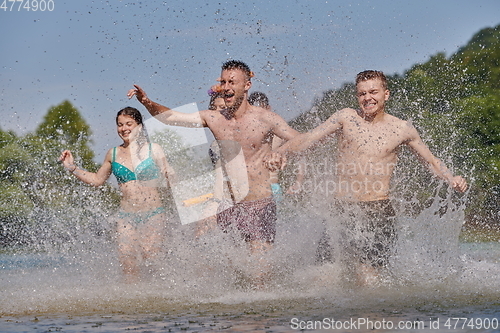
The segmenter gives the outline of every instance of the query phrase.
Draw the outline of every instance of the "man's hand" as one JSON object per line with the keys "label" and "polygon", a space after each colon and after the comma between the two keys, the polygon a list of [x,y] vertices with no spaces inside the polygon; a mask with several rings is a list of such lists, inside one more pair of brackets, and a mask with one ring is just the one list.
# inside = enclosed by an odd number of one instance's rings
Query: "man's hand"
{"label": "man's hand", "polygon": [[286,165],[287,161],[287,160],[286,156],[280,153],[274,152],[270,152],[272,153],[267,154],[264,160],[265,165],[270,171],[275,172],[273,171],[283,170]]}
{"label": "man's hand", "polygon": [[136,96],[137,100],[142,104],[143,104],[147,103],[149,99],[146,94],[144,90],[139,86],[134,84],[135,89],[130,89],[127,94],[127,95],[129,99],[133,97],[134,96]]}
{"label": "man's hand", "polygon": [[462,177],[460,176],[456,176],[451,179],[450,184],[455,190],[462,193],[466,191],[467,187],[467,183],[465,179]]}

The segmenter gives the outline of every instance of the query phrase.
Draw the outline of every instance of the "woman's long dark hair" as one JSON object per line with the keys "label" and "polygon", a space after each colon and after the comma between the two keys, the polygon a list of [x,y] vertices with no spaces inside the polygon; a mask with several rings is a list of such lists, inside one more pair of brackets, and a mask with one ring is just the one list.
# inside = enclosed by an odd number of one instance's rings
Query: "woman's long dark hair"
{"label": "woman's long dark hair", "polygon": [[126,107],[118,111],[116,118],[116,122],[118,122],[118,118],[120,115],[129,116],[135,120],[138,125],[142,125],[141,130],[138,134],[136,141],[137,141],[139,148],[136,153],[140,160],[140,152],[145,143],[150,143],[149,136],[146,129],[144,122],[143,124],[143,119],[142,115],[138,109],[131,107]]}
{"label": "woman's long dark hair", "polygon": [[210,99],[208,107],[209,110],[216,110],[215,101],[218,98],[222,98],[224,97],[222,93],[214,92],[210,94]]}

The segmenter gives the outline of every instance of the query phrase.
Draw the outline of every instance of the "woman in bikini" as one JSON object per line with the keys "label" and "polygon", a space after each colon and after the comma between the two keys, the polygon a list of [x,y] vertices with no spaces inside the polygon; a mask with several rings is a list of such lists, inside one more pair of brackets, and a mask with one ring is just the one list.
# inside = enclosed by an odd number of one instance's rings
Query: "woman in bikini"
{"label": "woman in bikini", "polygon": [[160,253],[165,234],[167,215],[161,199],[160,188],[166,186],[166,180],[174,176],[173,170],[169,165],[161,146],[150,142],[140,113],[136,108],[126,107],[118,112],[116,119],[117,131],[123,142],[120,146],[110,149],[106,155],[104,162],[96,173],[89,172],[78,167],[74,162],[74,158],[69,150],[63,151],[59,159],[67,170],[83,182],[97,187],[105,183],[112,173],[115,175],[122,194],[119,212],[116,215],[116,228],[120,262],[127,280],[133,282],[138,280],[141,272],[142,262],[152,260]]}

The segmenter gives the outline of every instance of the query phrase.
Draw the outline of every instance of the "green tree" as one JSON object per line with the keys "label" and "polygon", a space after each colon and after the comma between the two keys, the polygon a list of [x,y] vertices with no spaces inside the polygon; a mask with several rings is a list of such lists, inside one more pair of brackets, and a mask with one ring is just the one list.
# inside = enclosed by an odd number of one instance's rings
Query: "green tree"
{"label": "green tree", "polygon": [[35,136],[45,141],[46,144],[54,143],[58,145],[64,146],[77,152],[82,161],[84,167],[96,168],[92,161],[94,154],[88,145],[92,143],[90,139],[91,133],[90,127],[85,121],[77,109],[66,99],[60,104],[49,109],[42,122],[35,131]]}
{"label": "green tree", "polygon": [[18,142],[17,136],[12,132],[5,132],[0,129],[0,245],[3,243],[11,242],[13,235],[20,233],[21,227],[28,218],[33,208],[31,201],[21,185],[25,174],[29,167],[30,163],[30,158],[29,154]]}
{"label": "green tree", "polygon": [[17,137],[12,133],[0,131],[0,186],[0,230],[4,233],[0,234],[0,243],[37,244],[57,245],[79,236],[82,230],[96,230],[96,221],[103,221],[119,200],[115,189],[108,185],[97,189],[82,183],[69,174],[56,161],[63,148],[72,150],[79,163],[87,169],[96,170],[99,166],[92,161],[94,154],[90,147],[90,129],[76,108],[67,100],[54,107],[51,107],[36,131],[23,137]]}

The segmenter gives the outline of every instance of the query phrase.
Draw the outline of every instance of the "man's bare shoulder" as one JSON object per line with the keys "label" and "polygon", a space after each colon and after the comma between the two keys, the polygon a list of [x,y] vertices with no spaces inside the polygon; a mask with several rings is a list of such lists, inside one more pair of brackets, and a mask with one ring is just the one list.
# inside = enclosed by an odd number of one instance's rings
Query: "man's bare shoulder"
{"label": "man's bare shoulder", "polygon": [[254,117],[255,117],[265,122],[274,122],[277,120],[282,120],[283,118],[272,110],[267,109],[255,106],[251,106],[248,113]]}
{"label": "man's bare shoulder", "polygon": [[248,113],[249,113],[261,116],[271,116],[278,115],[273,111],[268,109],[253,105],[250,105],[248,109]]}
{"label": "man's bare shoulder", "polygon": [[220,111],[208,110],[203,110],[198,112],[200,116],[201,119],[207,124],[217,120],[220,119],[224,118],[224,117]]}
{"label": "man's bare shoulder", "polygon": [[213,115],[217,113],[220,113],[212,110],[201,110],[200,112],[199,110],[200,117],[204,118],[204,117]]}
{"label": "man's bare shoulder", "polygon": [[418,135],[418,133],[416,129],[413,125],[411,121],[401,119],[395,116],[389,114],[385,114],[386,119],[385,121],[391,126],[393,130],[397,129],[399,133],[408,139],[411,139],[417,135]]}
{"label": "man's bare shoulder", "polygon": [[401,119],[397,117],[386,113],[386,117],[387,121],[395,125],[396,126],[407,129],[408,128],[414,128],[411,122],[411,121]]}
{"label": "man's bare shoulder", "polygon": [[344,108],[339,110],[335,113],[339,115],[339,117],[355,117],[359,116],[359,112],[356,110],[352,108]]}
{"label": "man's bare shoulder", "polygon": [[358,112],[354,109],[350,108],[345,108],[339,110],[335,112],[329,117],[327,121],[335,122],[339,122],[341,123],[346,121],[350,121],[358,117],[360,117],[359,116]]}

